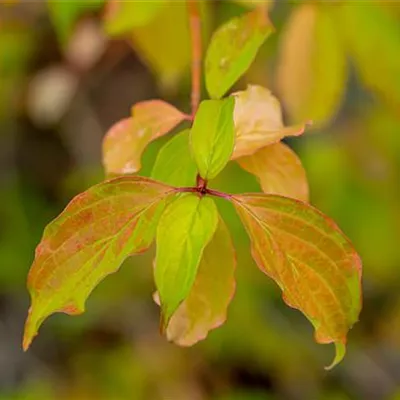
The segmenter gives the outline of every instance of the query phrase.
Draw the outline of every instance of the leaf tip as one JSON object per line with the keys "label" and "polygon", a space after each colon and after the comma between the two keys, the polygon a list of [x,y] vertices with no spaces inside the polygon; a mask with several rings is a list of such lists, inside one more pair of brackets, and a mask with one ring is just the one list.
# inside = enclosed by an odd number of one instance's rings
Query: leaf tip
{"label": "leaf tip", "polygon": [[325,370],[328,371],[332,369],[342,361],[346,353],[346,347],[345,342],[335,342],[335,357],[331,364],[328,366],[324,367]]}
{"label": "leaf tip", "polygon": [[28,312],[28,316],[25,325],[22,344],[23,351],[26,352],[29,348],[33,340],[37,335],[38,331],[38,327],[36,322],[32,320],[32,307],[30,307]]}

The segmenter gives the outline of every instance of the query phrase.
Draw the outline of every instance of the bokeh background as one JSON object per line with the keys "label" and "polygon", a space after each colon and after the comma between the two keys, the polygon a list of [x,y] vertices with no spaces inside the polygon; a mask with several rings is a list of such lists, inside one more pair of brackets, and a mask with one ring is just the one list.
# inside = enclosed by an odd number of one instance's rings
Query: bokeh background
{"label": "bokeh background", "polygon": [[[258,270],[249,256],[249,242],[231,207],[218,204],[230,227],[238,252],[237,291],[224,326],[210,333],[207,339],[191,348],[181,348],[167,342],[158,331],[159,310],[152,300],[154,288],[151,264],[155,249],[127,261],[118,273],[107,278],[90,296],[85,315],[74,317],[58,314],[47,320],[29,352],[23,353],[20,345],[29,299],[24,283],[44,226],[57,215],[74,195],[105,178],[101,164],[101,138],[115,122],[130,115],[130,107],[138,101],[160,97],[188,112],[190,105],[190,43],[184,2],[166,0],[162,10],[122,35],[111,36],[104,31],[105,1],[1,0],[0,11],[0,399],[155,400],[293,400],[400,399],[400,4],[396,1],[269,1],[270,17],[276,29],[260,51],[254,64],[232,90],[243,89],[250,83],[265,85],[282,101],[286,123],[313,118],[314,124],[302,137],[287,141],[300,157],[308,173],[312,204],[334,219],[353,242],[363,259],[364,302],[360,320],[350,332],[347,358],[331,372],[323,371],[333,358],[333,346],[315,344],[311,324],[297,311],[284,306],[278,287]],[[205,48],[211,32],[224,21],[248,11],[257,1],[209,1],[202,3],[203,32]],[[232,164],[212,184],[229,192],[259,191],[256,180]],[[149,175],[158,150],[170,136],[154,141],[144,153],[142,175]]]}

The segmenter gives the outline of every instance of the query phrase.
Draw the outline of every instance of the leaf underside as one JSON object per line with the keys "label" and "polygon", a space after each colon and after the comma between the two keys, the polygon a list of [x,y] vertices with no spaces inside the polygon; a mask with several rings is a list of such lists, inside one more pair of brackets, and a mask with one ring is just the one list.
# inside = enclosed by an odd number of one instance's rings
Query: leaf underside
{"label": "leaf underside", "polygon": [[142,252],[149,247],[154,238],[156,226],[168,196],[174,193],[171,187],[148,179],[134,176],[125,176],[103,182],[76,196],[59,216],[46,227],[41,241],[36,249],[34,261],[29,273],[27,283],[31,298],[31,305],[25,327],[23,349],[27,349],[43,321],[50,315],[56,312],[62,312],[72,315],[84,312],[85,302],[90,293],[105,276],[117,271],[122,262],[131,254]]}
{"label": "leaf underside", "polygon": [[336,357],[330,368],[340,362],[344,355],[347,332],[358,319],[361,307],[361,260],[349,241],[334,222],[309,205],[292,199],[273,195],[253,194],[237,195],[232,198],[235,207],[249,235],[252,245],[252,255],[260,269],[277,283],[283,292],[283,299],[289,306],[299,309],[311,322],[315,329],[315,338],[318,343],[336,343]]}

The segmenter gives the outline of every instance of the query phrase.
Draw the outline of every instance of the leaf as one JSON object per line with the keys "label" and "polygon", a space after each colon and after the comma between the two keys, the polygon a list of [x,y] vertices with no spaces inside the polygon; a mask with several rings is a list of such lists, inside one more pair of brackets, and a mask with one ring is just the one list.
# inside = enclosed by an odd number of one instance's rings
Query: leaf
{"label": "leaf", "polygon": [[158,13],[165,0],[142,1],[138,0],[123,1],[119,0],[110,0],[107,4],[106,11],[104,17],[104,26],[105,30],[109,35],[116,36],[130,32],[134,27],[143,26],[150,22]]}
{"label": "leaf", "polygon": [[274,280],[282,290],[284,300],[289,306],[299,309],[312,323],[315,329],[315,338],[318,343],[336,343],[336,357],[330,368],[340,362],[344,355],[347,332],[358,319],[361,307],[361,260],[350,242],[333,221],[311,206],[295,200],[273,195],[253,194],[245,194],[231,197],[234,205],[250,237],[252,244],[252,255],[260,269]]}
{"label": "leaf", "polygon": [[46,227],[41,241],[36,250],[34,261],[28,276],[28,287],[31,298],[31,305],[25,327],[23,349],[27,349],[43,321],[50,315],[56,312],[62,312],[72,315],[83,313],[87,297],[103,278],[112,273],[117,271],[120,265],[130,254],[145,251],[152,242],[158,220],[164,207],[166,197],[173,192],[172,188],[149,179],[133,176],[124,176],[100,183],[74,198],[60,215]]}
{"label": "leaf", "polygon": [[54,0],[47,0],[49,15],[57,34],[58,38],[63,46],[66,44],[71,34],[75,24],[84,13],[90,11],[94,11],[104,6],[105,0],[70,0],[66,1]]}
{"label": "leaf", "polygon": [[328,122],[335,116],[343,98],[347,77],[346,56],[338,32],[338,28],[335,21],[330,14],[330,9],[321,4],[301,4],[295,8],[283,33],[281,43],[277,77],[278,91],[285,105],[292,120],[301,121],[312,119],[315,123],[321,125]]}
{"label": "leaf", "polygon": [[152,173],[152,178],[170,185],[183,187],[186,186],[194,186],[196,181],[197,169],[196,164],[192,157],[189,146],[189,134],[190,130],[186,129],[173,137],[162,147],[157,156]]}
{"label": "leaf", "polygon": [[234,99],[232,97],[222,100],[206,100],[201,102],[192,127],[190,135],[190,139],[191,149],[201,177],[205,179],[212,179],[225,167],[231,156],[234,146],[234,125],[233,121]]}
{"label": "leaf", "polygon": [[349,54],[352,58],[358,74],[367,87],[378,93],[397,107],[396,112],[400,104],[400,59],[397,52],[400,47],[400,26],[397,16],[390,10],[384,8],[382,2],[369,2],[367,6],[348,1],[344,1],[339,7],[333,8],[338,26],[337,30],[343,37],[344,41],[348,48]]}
{"label": "leaf", "polygon": [[293,198],[307,202],[309,199],[309,189],[306,174],[299,158],[289,147],[282,143],[277,143],[266,147],[249,156],[242,157],[237,160],[240,166],[248,172],[256,176],[260,182],[263,192],[267,194],[275,194]]}
{"label": "leaf", "polygon": [[223,25],[213,34],[205,58],[205,79],[208,92],[211,98],[221,98],[229,89],[247,70],[255,58],[258,50],[269,35],[273,32],[273,28],[264,11],[264,10],[257,9],[238,18],[234,18]]}
{"label": "leaf", "polygon": [[234,276],[236,265],[236,257],[234,248],[227,227],[220,217],[219,222],[213,237],[204,250],[195,281],[188,296],[173,315],[167,328],[166,334],[168,339],[182,346],[190,346],[205,338],[210,330],[219,327],[225,322],[228,305],[233,297],[236,285]]}
{"label": "leaf", "polygon": [[285,127],[282,121],[282,111],[278,100],[273,96],[269,90],[261,86],[255,85],[248,85],[246,90],[237,92],[233,94],[235,98],[234,121],[236,138],[233,159],[246,155],[250,155],[254,153],[258,150],[266,146],[279,141],[287,136],[298,136],[304,132],[305,125],[301,124]]}
{"label": "leaf", "polygon": [[157,138],[166,134],[186,118],[184,114],[171,105],[161,100],[150,100],[138,103],[132,107],[132,117],[124,119],[113,125],[107,133],[103,141],[103,163],[107,174],[120,174],[137,172],[141,167],[141,156],[144,150],[149,143]]}
{"label": "leaf", "polygon": [[190,66],[190,36],[188,27],[186,2],[180,1],[172,3],[166,2],[152,19],[144,26],[134,28],[131,33],[131,39],[133,47],[140,57],[150,68],[156,75],[161,84],[168,87],[174,86],[177,82]]}
{"label": "leaf", "polygon": [[196,277],[203,251],[214,234],[218,221],[218,213],[213,199],[209,197],[202,197],[192,194],[185,194],[168,206],[162,216],[159,223],[156,236],[157,246],[155,266],[155,280],[157,289],[159,293],[162,313],[162,330],[166,329],[170,319],[178,307],[189,295]]}

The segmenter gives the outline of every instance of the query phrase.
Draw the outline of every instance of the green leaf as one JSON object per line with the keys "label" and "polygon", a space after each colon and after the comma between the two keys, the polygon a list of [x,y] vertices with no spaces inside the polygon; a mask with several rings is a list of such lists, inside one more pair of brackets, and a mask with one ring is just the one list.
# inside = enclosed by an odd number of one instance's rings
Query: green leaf
{"label": "green leaf", "polygon": [[209,197],[202,197],[192,194],[184,194],[168,206],[162,216],[159,223],[156,236],[157,248],[155,266],[155,280],[160,299],[162,314],[162,330],[166,329],[170,319],[179,306],[189,295],[196,277],[203,251],[214,234],[218,221],[218,213],[214,201]]}
{"label": "green leaf", "polygon": [[206,86],[211,98],[221,98],[229,89],[246,71],[254,60],[259,48],[270,34],[273,32],[273,28],[264,11],[265,10],[257,9],[239,18],[235,18],[222,25],[213,35],[205,57],[205,74]]}
{"label": "green leaf", "polygon": [[[188,296],[181,304],[170,320],[166,333],[168,339],[182,346],[190,346],[205,338],[209,331],[222,325],[226,319],[227,309],[235,291],[235,277],[236,259],[235,252],[229,231],[220,217],[217,230],[205,249],[200,263],[195,281]],[[155,294],[156,300],[159,294]]]}
{"label": "green leaf", "polygon": [[104,18],[104,27],[106,32],[110,35],[119,35],[130,32],[135,27],[143,26],[150,22],[157,14],[160,10],[161,6],[165,3],[165,0],[138,1],[138,0],[123,1],[119,0],[109,0]]}
{"label": "green leaf", "polygon": [[49,15],[56,31],[58,37],[62,45],[66,44],[78,19],[85,13],[90,11],[94,11],[104,6],[105,0],[70,0],[66,1],[54,0],[48,0]]}
{"label": "green leaf", "polygon": [[46,227],[41,241],[36,250],[34,261],[28,276],[28,287],[31,298],[31,305],[25,327],[23,347],[27,349],[43,321],[50,315],[56,312],[62,312],[73,315],[84,312],[85,302],[90,293],[104,277],[116,271],[124,260],[133,253],[138,253],[147,249],[153,240],[157,223],[164,207],[167,196],[175,192],[172,188],[149,179],[133,176],[124,176],[100,183],[74,198],[60,215]]}
{"label": "green leaf", "polygon": [[206,100],[200,103],[190,134],[190,139],[191,149],[201,177],[205,179],[212,179],[223,169],[229,160],[233,152],[235,137],[233,117],[234,103],[234,98],[232,97],[222,100]]}
{"label": "green leaf", "polygon": [[152,172],[152,178],[173,186],[194,186],[196,181],[197,168],[190,151],[189,144],[189,128],[177,134],[164,145],[158,153]]}
{"label": "green leaf", "polygon": [[124,119],[113,125],[106,134],[103,141],[103,162],[106,174],[124,174],[137,172],[141,167],[141,156],[147,145],[152,141],[166,134],[185,119],[185,115],[173,106],[161,100],[150,100],[135,104],[132,108],[132,117]]}
{"label": "green leaf", "polygon": [[277,79],[278,91],[285,105],[292,120],[297,122],[310,120],[321,125],[330,121],[336,114],[343,98],[347,79],[347,70],[345,49],[339,35],[339,31],[336,20],[332,16],[331,8],[338,6],[318,3],[305,3],[296,7],[292,14],[282,35]]}
{"label": "green leaf", "polygon": [[337,24],[336,28],[343,38],[358,73],[361,79],[367,87],[376,92],[395,107],[396,113],[400,105],[400,59],[399,55],[400,41],[400,27],[399,20],[392,10],[385,9],[382,2],[368,2],[368,5],[347,0],[341,3],[339,7],[333,7]]}
{"label": "green leaf", "polygon": [[350,242],[333,221],[309,205],[292,199],[273,195],[253,194],[246,194],[231,197],[234,205],[251,239],[253,257],[261,270],[273,279],[282,290],[284,300],[289,306],[299,309],[311,322],[316,330],[315,338],[318,343],[335,343],[337,354],[330,368],[337,364],[344,357],[347,332],[358,319],[361,308],[361,260]]}

